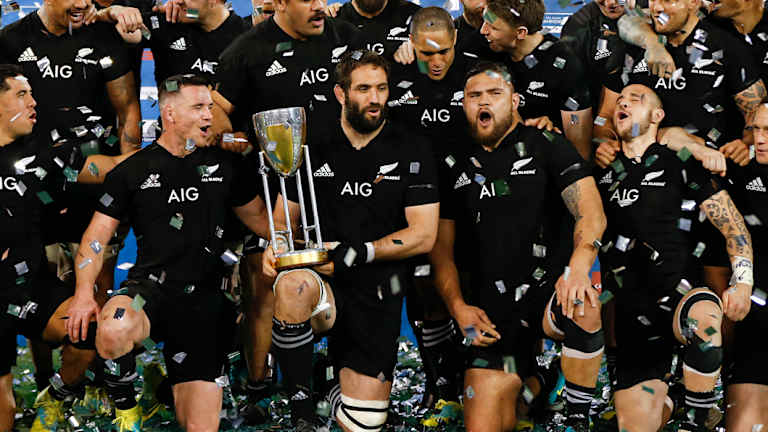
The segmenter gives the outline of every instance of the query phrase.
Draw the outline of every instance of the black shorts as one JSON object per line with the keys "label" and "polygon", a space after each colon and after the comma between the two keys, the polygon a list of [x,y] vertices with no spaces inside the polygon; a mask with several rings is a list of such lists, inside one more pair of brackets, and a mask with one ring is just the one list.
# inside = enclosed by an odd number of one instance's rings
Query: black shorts
{"label": "black shorts", "polygon": [[[603,272],[603,290],[609,290],[615,295],[616,309],[615,328],[617,344],[617,381],[616,390],[627,389],[642,382],[655,379],[662,379],[670,372],[673,355],[676,347],[680,346],[674,335],[673,327],[674,313],[684,294],[675,289],[680,281],[680,277],[655,277],[654,273],[643,270],[634,272],[628,269],[620,274],[623,282],[621,289],[616,284],[616,280],[610,272]],[[694,288],[699,283],[693,283]]]}
{"label": "black shorts", "polygon": [[[516,302],[516,289],[522,284],[505,284],[505,292],[500,292],[495,283],[472,287],[473,298],[469,304],[479,307],[485,311],[491,321],[496,326],[495,330],[501,335],[501,339],[489,347],[470,346],[467,358],[466,368],[485,368],[499,370],[504,370],[508,357],[514,357],[515,371],[522,379],[532,374],[535,363],[536,342],[543,337],[542,321],[547,303],[553,292],[553,275],[547,275],[540,280],[528,279],[525,283],[530,286]],[[481,296],[479,290],[484,290]]]}
{"label": "black shorts", "polygon": [[765,366],[768,355],[768,346],[761,341],[761,335],[765,335],[768,330],[768,309],[764,306],[759,306],[753,302],[749,313],[744,320],[736,323],[735,336],[733,343],[733,362],[727,382],[729,384],[755,384],[768,385],[768,370]]}
{"label": "black shorts", "polygon": [[[336,319],[333,327],[329,333],[329,352],[338,371],[346,366],[358,373],[383,380],[391,380],[394,368],[397,362],[398,339],[400,332],[404,290],[393,296],[388,286],[380,289],[362,281],[358,284],[348,281],[341,282],[335,279],[327,279],[332,288],[336,307]],[[402,287],[410,285],[406,281],[406,274],[399,274]]]}
{"label": "black shorts", "polygon": [[147,280],[126,280],[113,295],[126,295],[133,298],[139,293],[146,303],[143,308],[150,321],[151,329],[150,337],[154,343],[164,342],[163,350],[170,383],[175,384],[198,380],[213,382],[223,374],[227,354],[235,348],[237,307],[219,290],[220,282],[209,283],[204,286],[197,285],[190,291],[186,285],[174,284],[167,281],[161,285]]}
{"label": "black shorts", "polygon": [[3,312],[0,316],[0,366],[0,376],[10,373],[12,367],[16,362],[16,335],[21,334],[30,339],[41,340],[42,334],[54,312],[62,303],[74,294],[74,286],[70,283],[63,282],[48,272],[45,266],[38,274],[27,282],[12,289],[5,290],[0,298],[0,308]]}

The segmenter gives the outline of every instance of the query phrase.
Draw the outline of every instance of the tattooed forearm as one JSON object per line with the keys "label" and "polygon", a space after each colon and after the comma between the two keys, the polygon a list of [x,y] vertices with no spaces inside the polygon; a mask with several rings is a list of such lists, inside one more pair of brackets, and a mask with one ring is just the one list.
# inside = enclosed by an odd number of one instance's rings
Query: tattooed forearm
{"label": "tattooed forearm", "polygon": [[726,240],[727,251],[730,257],[741,256],[751,260],[753,255],[751,237],[747,229],[742,216],[725,190],[721,191],[711,197],[701,204],[708,218],[715,227],[722,233]]}
{"label": "tattooed forearm", "polygon": [[734,96],[734,101],[744,116],[745,120],[749,120],[753,112],[766,97],[768,93],[762,80],[757,80],[753,85]]}
{"label": "tattooed forearm", "polygon": [[579,208],[579,201],[581,198],[580,188],[578,182],[575,182],[563,190],[561,194],[563,201],[577,223],[582,217]]}
{"label": "tattooed forearm", "polygon": [[619,36],[626,43],[644,48],[647,48],[647,43],[650,38],[656,39],[657,37],[644,17],[636,16],[631,16],[626,14],[618,20]]}

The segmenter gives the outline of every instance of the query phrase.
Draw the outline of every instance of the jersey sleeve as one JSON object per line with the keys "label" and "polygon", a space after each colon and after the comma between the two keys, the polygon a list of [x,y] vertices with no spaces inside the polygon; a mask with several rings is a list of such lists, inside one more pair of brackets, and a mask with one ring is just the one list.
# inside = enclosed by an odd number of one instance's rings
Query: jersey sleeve
{"label": "jersey sleeve", "polygon": [[[406,174],[407,178],[407,186],[404,203],[405,207],[436,203],[440,201],[437,169],[435,165],[435,157],[424,143],[423,139],[418,152],[414,152],[412,157],[404,160],[408,165]],[[416,138],[412,134],[411,138]]]}
{"label": "jersey sleeve", "polygon": [[583,62],[577,57],[568,45],[562,44],[566,48],[563,52],[563,57],[555,57],[555,63],[563,60],[566,62],[560,73],[557,103],[562,111],[580,111],[591,107],[592,104],[586,72]]}
{"label": "jersey sleeve", "polygon": [[444,161],[438,161],[440,209],[440,219],[456,220],[458,216],[457,195],[454,188],[457,177],[457,171],[448,166]]}
{"label": "jersey sleeve", "polygon": [[247,204],[257,196],[262,195],[261,178],[258,174],[258,170],[253,165],[252,158],[248,158],[240,155],[233,155],[233,179],[230,194],[230,206],[237,207]]}
{"label": "jersey sleeve", "polygon": [[102,47],[104,56],[99,60],[104,76],[104,80],[107,82],[120,78],[132,70],[132,57],[133,47],[129,47],[120,37],[115,30],[107,25],[102,27],[99,38],[101,39],[100,46]]}
{"label": "jersey sleeve", "polygon": [[722,35],[728,39],[723,40],[727,47],[724,59],[731,61],[726,61],[726,82],[729,87],[731,95],[736,95],[744,90],[748,88],[760,79],[759,70],[755,63],[754,57],[745,43],[743,43],[728,33]]}
{"label": "jersey sleeve", "polygon": [[243,97],[251,93],[247,91],[247,85],[248,67],[245,54],[241,52],[240,46],[244,36],[241,35],[226,49],[221,54],[218,68],[216,72],[217,90],[222,96],[234,106],[236,110],[243,107]]}
{"label": "jersey sleeve", "polygon": [[98,199],[95,210],[116,219],[121,220],[126,216],[129,210],[132,199],[132,193],[128,185],[128,180],[126,177],[127,172],[125,162],[111,171],[106,175],[103,187],[103,193]]}
{"label": "jersey sleeve", "polygon": [[558,191],[561,191],[582,178],[590,176],[590,173],[587,162],[583,160],[571,143],[559,134],[552,134],[554,137],[551,142],[542,144],[549,147],[543,153],[548,159],[548,175],[557,187]]}

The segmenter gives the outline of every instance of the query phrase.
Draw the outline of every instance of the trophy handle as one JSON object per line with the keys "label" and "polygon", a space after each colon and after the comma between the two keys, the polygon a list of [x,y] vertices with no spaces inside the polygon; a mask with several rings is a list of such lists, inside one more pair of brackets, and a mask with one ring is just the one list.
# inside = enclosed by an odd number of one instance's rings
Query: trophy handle
{"label": "trophy handle", "polygon": [[[319,213],[317,207],[313,176],[308,146],[306,144],[302,146],[304,154],[304,162],[308,178],[308,182],[310,198],[310,203],[312,207],[314,222],[312,227],[316,235],[317,245],[318,248],[324,248],[320,226]],[[304,211],[303,206],[302,207],[302,211]],[[307,238],[308,240],[308,233]]]}
{"label": "trophy handle", "polygon": [[268,218],[270,233],[270,242],[274,252],[276,255],[278,253],[277,246],[277,242],[273,240],[276,238],[275,228],[273,216],[273,211],[271,201],[271,197],[269,189],[267,173],[267,168],[264,161],[264,151],[259,151],[260,170],[262,179],[265,202],[267,209]]}

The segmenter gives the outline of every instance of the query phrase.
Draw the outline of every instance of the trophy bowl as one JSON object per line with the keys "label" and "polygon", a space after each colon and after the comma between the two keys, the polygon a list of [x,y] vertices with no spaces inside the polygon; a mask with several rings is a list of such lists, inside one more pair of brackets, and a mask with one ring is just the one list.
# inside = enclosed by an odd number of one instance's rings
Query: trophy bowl
{"label": "trophy bowl", "polygon": [[290,107],[260,112],[253,115],[252,120],[257,139],[260,147],[267,157],[267,161],[278,174],[284,177],[293,176],[302,165],[304,152],[302,151],[306,138],[306,114],[303,107]]}

